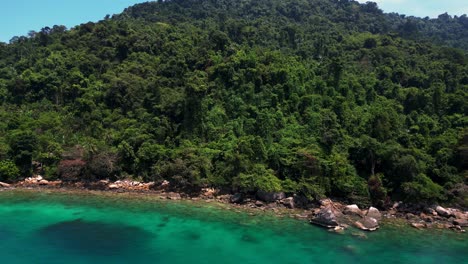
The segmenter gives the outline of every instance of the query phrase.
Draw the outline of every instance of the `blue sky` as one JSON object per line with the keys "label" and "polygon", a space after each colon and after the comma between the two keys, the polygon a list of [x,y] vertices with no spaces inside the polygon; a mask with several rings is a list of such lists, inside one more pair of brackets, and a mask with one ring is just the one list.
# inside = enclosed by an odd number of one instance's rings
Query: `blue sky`
{"label": "blue sky", "polygon": [[[148,0],[0,0],[0,42],[7,42],[14,36],[26,35],[31,30],[38,31],[45,26],[64,25],[68,28],[90,21],[97,21],[102,19],[107,14],[116,14],[121,12],[125,8],[136,3],[146,2]],[[447,12],[452,15],[460,15],[468,13],[468,0],[373,0],[386,12],[399,12],[397,13],[423,17],[427,16],[432,17],[437,17],[437,15]],[[365,2],[368,0],[357,0],[360,2]]]}
{"label": "blue sky", "polygon": [[[379,5],[380,9],[384,10],[384,12],[396,12],[402,14],[411,15],[420,17],[424,17],[428,16],[434,18],[441,14],[446,12],[451,15],[455,15],[459,16],[464,14],[468,14],[468,0],[372,0]],[[364,3],[369,0],[356,0],[359,2]]]}
{"label": "blue sky", "polygon": [[0,0],[0,42],[8,42],[14,36],[26,35],[31,30],[38,31],[45,26],[64,25],[68,28],[90,21],[98,21],[104,18],[108,14],[117,14],[123,11],[123,9],[136,3],[146,2],[149,0]]}

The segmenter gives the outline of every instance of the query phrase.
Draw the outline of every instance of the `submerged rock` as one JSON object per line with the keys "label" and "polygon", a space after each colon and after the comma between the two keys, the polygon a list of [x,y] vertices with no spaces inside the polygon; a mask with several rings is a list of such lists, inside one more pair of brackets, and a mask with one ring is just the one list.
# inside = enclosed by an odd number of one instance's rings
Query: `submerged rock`
{"label": "submerged rock", "polygon": [[328,230],[331,232],[333,232],[339,234],[344,234],[345,228],[341,226],[337,226],[331,229]]}
{"label": "submerged rock", "polygon": [[352,236],[362,239],[366,239],[368,238],[366,234],[362,232],[358,231],[360,232],[355,232],[351,233]]}
{"label": "submerged rock", "polygon": [[62,222],[44,227],[37,232],[37,236],[42,239],[46,238],[47,245],[62,251],[69,251],[80,254],[87,254],[107,256],[111,252],[133,251],[139,249],[144,249],[148,241],[153,238],[152,234],[141,228],[132,226],[99,222],[84,221],[80,219]]}
{"label": "submerged rock", "polygon": [[358,221],[355,222],[355,226],[360,229],[362,230],[369,231],[374,231],[378,229],[379,228],[379,224],[377,220],[376,219],[372,217],[367,216],[362,219]]}

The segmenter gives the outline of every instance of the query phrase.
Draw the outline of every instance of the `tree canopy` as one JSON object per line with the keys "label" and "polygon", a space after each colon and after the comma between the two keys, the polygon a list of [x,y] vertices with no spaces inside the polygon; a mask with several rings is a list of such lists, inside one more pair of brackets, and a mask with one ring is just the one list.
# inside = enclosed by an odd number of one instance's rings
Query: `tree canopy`
{"label": "tree canopy", "polygon": [[467,207],[468,89],[468,20],[466,16],[452,17],[445,14],[436,19],[408,17],[383,13],[375,3],[360,4],[355,1],[323,0],[171,0],[144,3],[130,7],[122,13],[95,23],[90,22],[68,30],[62,26],[47,27],[26,37],[16,37],[8,44],[0,44],[0,165],[0,178],[8,180],[20,173],[25,176],[31,173],[33,160],[43,164],[44,172],[48,178],[94,179],[131,177],[148,181],[167,180],[182,190],[194,191],[207,185],[242,192],[283,191],[313,199],[331,196],[362,204],[383,205],[393,199],[452,202]]}

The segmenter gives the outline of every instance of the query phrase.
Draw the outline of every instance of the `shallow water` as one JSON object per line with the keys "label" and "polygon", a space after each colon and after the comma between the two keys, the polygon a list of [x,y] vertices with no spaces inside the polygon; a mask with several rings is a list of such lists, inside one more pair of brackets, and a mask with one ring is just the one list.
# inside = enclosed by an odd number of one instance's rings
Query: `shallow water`
{"label": "shallow water", "polygon": [[374,233],[366,233],[367,238],[360,238],[350,234],[338,235],[295,219],[283,219],[269,215],[250,216],[246,213],[233,212],[219,205],[189,202],[160,201],[156,198],[138,195],[138,199],[121,194],[110,194],[42,192],[24,190],[0,191],[0,255],[3,263],[198,263],[338,263],[468,263],[468,235],[444,231],[424,231],[386,226]]}

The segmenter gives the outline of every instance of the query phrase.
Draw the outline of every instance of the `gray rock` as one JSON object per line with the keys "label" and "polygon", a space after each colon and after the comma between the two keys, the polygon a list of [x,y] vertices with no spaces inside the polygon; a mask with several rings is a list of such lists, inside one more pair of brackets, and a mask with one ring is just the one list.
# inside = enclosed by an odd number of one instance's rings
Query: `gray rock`
{"label": "gray rock", "polygon": [[438,214],[439,215],[445,217],[450,217],[451,214],[450,213],[448,210],[440,206],[437,206],[436,209],[435,209]]}
{"label": "gray rock", "polygon": [[5,182],[0,182],[0,187],[2,187],[6,188],[10,187],[10,184],[4,183]]}
{"label": "gray rock", "polygon": [[182,199],[181,195],[178,193],[172,192],[170,192],[166,194],[166,199],[173,200],[178,200]]}
{"label": "gray rock", "polygon": [[261,190],[257,192],[257,197],[258,199],[263,201],[269,203],[284,199],[285,198],[285,194],[282,192],[269,192],[261,191]]}
{"label": "gray rock", "polygon": [[454,225],[457,225],[461,227],[468,227],[468,220],[466,219],[455,219],[453,222]]}
{"label": "gray rock", "polygon": [[107,187],[110,189],[119,189],[119,186],[116,184],[111,184]]}
{"label": "gray rock", "polygon": [[422,229],[427,227],[428,226],[424,223],[411,223],[411,226],[417,229]]}
{"label": "gray rock", "polygon": [[354,205],[348,205],[344,208],[343,213],[347,215],[352,215],[363,216],[363,212],[361,211],[357,205],[353,204]]}
{"label": "gray rock", "polygon": [[286,198],[282,200],[281,201],[282,204],[286,207],[291,209],[295,208],[295,204],[294,199],[293,197],[289,197],[287,198]]}
{"label": "gray rock", "polygon": [[369,231],[374,231],[378,229],[379,228],[379,224],[377,220],[376,219],[372,217],[367,216],[362,219],[356,222],[355,223],[356,227],[362,230]]}
{"label": "gray rock", "polygon": [[366,215],[367,216],[375,219],[379,221],[382,219],[382,215],[378,209],[373,207],[370,207]]}
{"label": "gray rock", "polygon": [[239,204],[244,202],[244,198],[242,193],[237,193],[231,196],[230,201],[231,203],[235,203]]}
{"label": "gray rock", "polygon": [[331,207],[325,207],[320,210],[310,221],[311,223],[329,228],[333,228],[340,225],[339,224],[337,218],[334,211]]}
{"label": "gray rock", "polygon": [[417,218],[417,216],[411,213],[407,213],[405,217],[406,217],[407,220],[411,220]]}

